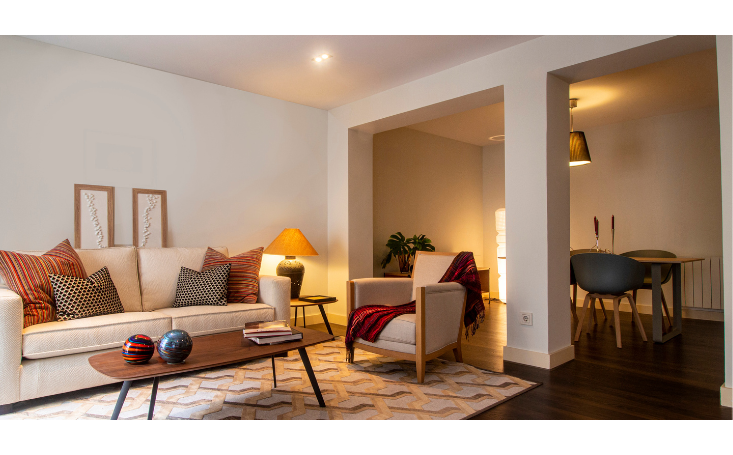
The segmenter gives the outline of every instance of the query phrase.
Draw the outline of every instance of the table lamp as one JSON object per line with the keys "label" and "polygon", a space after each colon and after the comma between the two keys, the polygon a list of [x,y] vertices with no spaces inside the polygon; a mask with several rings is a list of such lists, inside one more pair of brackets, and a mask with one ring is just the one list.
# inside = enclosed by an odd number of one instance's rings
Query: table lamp
{"label": "table lamp", "polygon": [[299,298],[303,278],[305,269],[303,264],[296,260],[295,256],[316,256],[318,254],[299,229],[285,228],[278,236],[264,251],[265,254],[284,255],[285,259],[279,263],[276,269],[276,275],[288,277],[291,279],[291,299],[295,299]]}

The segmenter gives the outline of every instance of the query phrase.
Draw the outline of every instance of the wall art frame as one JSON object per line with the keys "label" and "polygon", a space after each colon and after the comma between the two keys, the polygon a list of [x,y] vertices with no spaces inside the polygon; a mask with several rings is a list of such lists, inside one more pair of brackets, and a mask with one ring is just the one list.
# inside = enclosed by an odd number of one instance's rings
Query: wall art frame
{"label": "wall art frame", "polygon": [[114,208],[115,194],[114,187],[82,184],[74,184],[74,247],[78,249],[89,249],[114,247]]}
{"label": "wall art frame", "polygon": [[160,190],[133,188],[132,191],[133,202],[132,206],[133,216],[133,245],[137,248],[163,248],[167,247],[167,234],[168,228],[167,205],[167,190]]}

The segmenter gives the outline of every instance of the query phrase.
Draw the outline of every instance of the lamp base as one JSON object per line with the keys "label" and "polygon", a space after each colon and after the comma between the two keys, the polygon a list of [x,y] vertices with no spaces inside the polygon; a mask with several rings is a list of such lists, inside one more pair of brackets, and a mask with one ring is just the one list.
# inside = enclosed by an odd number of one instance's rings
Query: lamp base
{"label": "lamp base", "polygon": [[286,256],[286,258],[277,265],[276,272],[277,276],[289,277],[291,280],[291,299],[295,299],[299,298],[300,292],[305,270],[303,264],[295,259],[295,256]]}

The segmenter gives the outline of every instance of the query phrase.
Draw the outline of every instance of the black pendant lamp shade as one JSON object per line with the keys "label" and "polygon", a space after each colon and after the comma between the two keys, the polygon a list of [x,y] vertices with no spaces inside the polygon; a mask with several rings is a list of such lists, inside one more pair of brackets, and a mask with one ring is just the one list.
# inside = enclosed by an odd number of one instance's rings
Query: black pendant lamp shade
{"label": "black pendant lamp shade", "polygon": [[577,166],[591,163],[591,159],[588,148],[584,132],[580,131],[574,131],[570,133],[570,166]]}

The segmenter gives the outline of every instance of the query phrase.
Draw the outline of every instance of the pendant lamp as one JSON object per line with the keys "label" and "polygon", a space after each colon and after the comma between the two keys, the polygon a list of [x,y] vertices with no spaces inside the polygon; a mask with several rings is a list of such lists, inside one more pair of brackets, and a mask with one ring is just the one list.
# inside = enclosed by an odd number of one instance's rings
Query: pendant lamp
{"label": "pendant lamp", "polygon": [[577,99],[570,99],[570,114],[571,120],[570,129],[569,166],[577,166],[591,163],[591,159],[588,148],[584,132],[580,131],[573,131],[573,108],[577,107]]}

